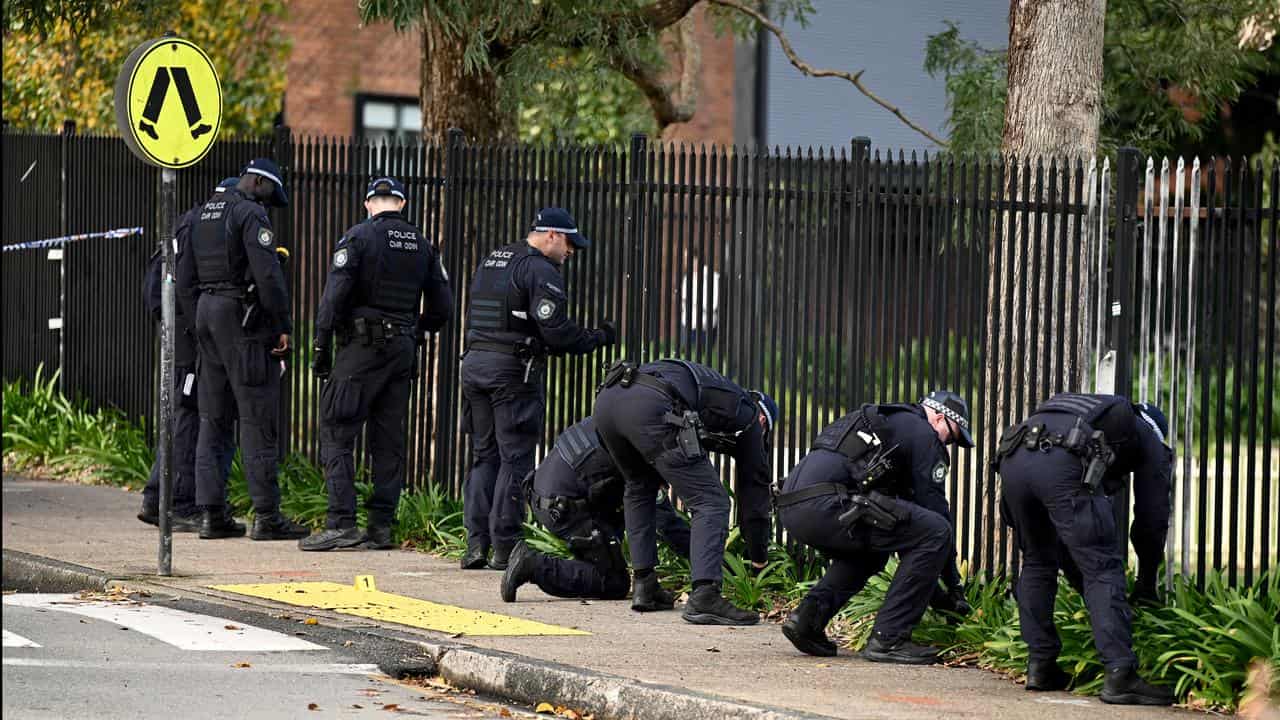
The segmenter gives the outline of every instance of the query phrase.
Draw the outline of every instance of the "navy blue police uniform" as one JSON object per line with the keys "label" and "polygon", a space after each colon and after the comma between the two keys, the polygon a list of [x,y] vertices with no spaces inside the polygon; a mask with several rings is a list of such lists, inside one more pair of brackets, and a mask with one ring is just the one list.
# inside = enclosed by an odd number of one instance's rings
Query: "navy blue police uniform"
{"label": "navy blue police uniform", "polygon": [[[630,576],[620,548],[624,529],[623,506],[624,483],[617,467],[599,440],[593,419],[588,417],[565,430],[531,476],[526,478],[528,499],[536,519],[569,546],[573,559],[554,558],[537,552],[524,543],[517,543],[500,587],[504,601],[514,602],[518,586],[531,581],[548,594],[559,597],[622,599],[630,592]],[[660,492],[656,497],[655,514],[659,536],[678,554],[688,557],[690,534],[689,524],[675,510],[666,494]]]}
{"label": "navy blue police uniform", "polygon": [[[197,349],[192,315],[183,311],[183,303],[175,303],[173,442],[173,478],[172,529],[177,532],[198,532],[200,519],[195,494],[195,457],[199,423],[197,395]],[[159,327],[161,320],[161,302],[163,278],[163,253],[158,249],[150,258],[143,289],[145,306]],[[158,524],[159,493],[160,478],[163,471],[157,454],[143,492],[143,504],[137,518],[149,524]],[[175,226],[174,248],[175,258],[181,255],[190,245],[190,230],[198,219],[203,207],[202,203],[191,208],[179,218]],[[223,179],[215,190],[214,198],[238,182],[238,178]],[[224,472],[228,470],[233,456],[233,451],[221,459]]]}
{"label": "navy blue police uniform", "polygon": [[[312,368],[326,381],[321,394],[320,450],[329,495],[326,530],[299,541],[302,550],[322,550],[359,545],[377,549],[391,548],[391,528],[404,480],[408,405],[418,360],[417,347],[426,332],[438,331],[453,315],[453,296],[436,245],[397,210],[381,211],[349,229],[338,243],[317,314]],[[356,528],[355,441],[367,423],[366,437],[372,462],[373,492],[368,501],[367,532]],[[403,185],[393,178],[381,177],[370,182],[365,200],[379,196],[405,200]],[[339,349],[330,374],[331,347],[336,336]]]}
{"label": "navy blue police uniform", "polygon": [[708,456],[707,449],[727,453],[734,458],[737,472],[736,487],[752,560],[766,559],[770,510],[770,432],[778,420],[777,405],[766,395],[745,389],[709,367],[677,359],[668,359],[638,366],[618,362],[608,372],[595,401],[594,417],[601,440],[625,477],[625,522],[636,579],[633,609],[641,611],[670,608],[669,598],[659,590],[653,571],[658,562],[653,497],[663,483],[668,484],[693,515],[690,557],[694,592],[684,613],[685,620],[696,623],[751,624],[759,618],[732,606],[720,596],[724,549],[728,532],[730,503],[728,494]]}
{"label": "navy blue police uniform", "polygon": [[972,447],[968,406],[957,394],[938,390],[918,404],[865,405],[822,430],[811,449],[786,478],[777,501],[780,522],[794,538],[822,552],[832,561],[828,570],[784,624],[783,633],[804,653],[826,656],[836,655],[836,646],[825,637],[825,625],[873,576],[883,570],[892,552],[899,554],[899,562],[863,657],[876,661],[922,664],[936,660],[934,651],[911,643],[911,633],[937,592],[941,576],[954,594],[961,589],[955,565],[954,536],[949,504],[943,491],[951,457],[926,413],[926,406],[948,418],[950,442]]}
{"label": "navy blue police uniform", "polygon": [[994,461],[1002,480],[1001,514],[1015,531],[1022,558],[1017,594],[1022,635],[1028,646],[1028,689],[1061,689],[1068,680],[1055,663],[1062,646],[1052,619],[1063,549],[1078,572],[1099,655],[1108,672],[1102,700],[1117,703],[1167,704],[1168,690],[1148,685],[1136,676],[1136,657],[1133,651],[1131,610],[1125,596],[1124,565],[1110,496],[1122,489],[1133,472],[1136,494],[1144,498],[1134,523],[1136,544],[1156,566],[1168,525],[1168,498],[1173,454],[1163,443],[1163,432],[1147,412],[1120,396],[1059,393],[1040,405],[1027,419],[1004,432]]}
{"label": "navy blue police uniform", "polygon": [[[253,539],[298,539],[307,531],[279,514],[280,496],[277,478],[279,409],[281,377],[280,360],[271,353],[280,335],[292,333],[288,290],[276,249],[276,241],[263,200],[282,207],[288,203],[278,167],[268,159],[255,159],[246,168],[239,185],[211,199],[204,205],[191,233],[191,249],[179,257],[178,293],[195,319],[200,365],[198,396],[200,419],[196,457],[196,501],[205,511],[200,534],[203,539],[243,535],[244,529],[232,522],[225,506],[226,478],[220,467],[238,416],[244,470],[255,515]],[[270,188],[270,195],[259,200],[262,187]]]}
{"label": "navy blue police uniform", "polygon": [[[545,407],[545,358],[549,355],[585,354],[616,341],[616,332],[609,322],[595,330],[583,329],[569,315],[566,285],[558,265],[525,240],[492,250],[478,266],[470,286],[465,353],[461,366],[463,397],[463,430],[471,435],[472,463],[464,488],[464,519],[469,548],[461,563],[464,569],[481,569],[491,546],[495,552],[489,567],[505,569],[509,553],[519,538],[524,513],[519,481],[534,467],[535,447],[542,435]],[[572,217],[560,208],[548,208],[541,210],[531,231],[563,233],[577,248],[589,247],[589,240],[579,232]]]}

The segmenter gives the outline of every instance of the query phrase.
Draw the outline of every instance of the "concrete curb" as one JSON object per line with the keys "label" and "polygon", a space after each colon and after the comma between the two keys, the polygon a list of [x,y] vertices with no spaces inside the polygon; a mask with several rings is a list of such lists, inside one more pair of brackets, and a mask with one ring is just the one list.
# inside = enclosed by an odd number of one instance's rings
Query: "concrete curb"
{"label": "concrete curb", "polygon": [[[349,628],[350,631],[405,644],[433,659],[434,667],[420,664],[379,668],[391,676],[438,673],[453,686],[529,705],[545,702],[591,713],[600,720],[714,720],[722,718],[749,720],[831,720],[823,716],[733,700],[673,686],[655,684],[514,654],[454,643],[434,643],[387,628]],[[153,580],[122,579],[94,569],[6,548],[3,552],[3,588],[35,592],[72,592],[88,589],[104,590],[114,580],[129,580],[172,591],[178,589]],[[227,604],[221,597],[200,593],[206,603]]]}
{"label": "concrete curb", "polygon": [[2,554],[2,584],[4,589],[19,589],[32,592],[57,593],[75,592],[88,589],[103,591],[114,578],[108,574],[98,570],[5,548]]}

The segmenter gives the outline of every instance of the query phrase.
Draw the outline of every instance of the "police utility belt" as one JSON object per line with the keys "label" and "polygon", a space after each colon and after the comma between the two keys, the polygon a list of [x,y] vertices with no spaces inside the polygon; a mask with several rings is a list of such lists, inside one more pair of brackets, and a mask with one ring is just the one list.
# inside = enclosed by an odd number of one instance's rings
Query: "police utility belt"
{"label": "police utility belt", "polygon": [[378,346],[385,345],[388,340],[400,336],[415,336],[415,326],[396,323],[386,320],[374,318],[358,317],[352,320],[349,327],[337,333],[339,342],[345,344],[356,342],[366,346]]}
{"label": "police utility belt", "polygon": [[538,339],[531,337],[527,337],[512,343],[503,343],[488,341],[472,341],[467,344],[466,349],[501,353],[511,355],[523,361],[538,359],[546,356],[545,349]]}
{"label": "police utility belt", "polygon": [[589,513],[590,505],[588,498],[572,498],[560,495],[546,497],[534,493],[530,499],[531,503],[535,508],[550,511],[556,519],[573,514]]}
{"label": "police utility belt", "polygon": [[998,469],[1000,461],[1021,449],[1034,450],[1046,453],[1053,447],[1059,447],[1079,457],[1085,468],[1082,481],[1083,489],[1092,494],[1099,490],[1106,472],[1115,461],[1115,454],[1102,432],[1085,425],[1078,417],[1075,424],[1066,435],[1048,432],[1044,424],[1031,425],[1022,423],[1006,430],[997,447],[995,458],[991,463]]}

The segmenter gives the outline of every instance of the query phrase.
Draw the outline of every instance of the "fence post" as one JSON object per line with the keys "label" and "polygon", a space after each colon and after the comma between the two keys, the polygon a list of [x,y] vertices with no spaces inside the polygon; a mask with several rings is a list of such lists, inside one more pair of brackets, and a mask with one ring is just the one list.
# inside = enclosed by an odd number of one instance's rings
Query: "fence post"
{"label": "fence post", "polygon": [[[1136,261],[1138,222],[1137,208],[1140,177],[1140,155],[1137,149],[1129,147],[1119,149],[1115,181],[1116,193],[1115,211],[1116,215],[1114,252],[1113,301],[1112,308],[1115,356],[1116,360],[1113,394],[1130,398],[1132,391],[1132,326],[1137,308]],[[1130,495],[1127,484],[1114,506],[1119,546],[1122,556],[1127,558],[1129,502]]]}
{"label": "fence post", "polygon": [[623,332],[623,344],[627,349],[626,356],[643,363],[648,353],[646,345],[649,330],[646,326],[648,302],[647,272],[646,261],[647,255],[645,224],[648,208],[647,179],[648,173],[647,162],[648,140],[645,134],[636,133],[632,135],[629,153],[626,225],[625,237],[631,250],[631,258],[625,284],[628,289],[627,316]]}
{"label": "fence post", "polygon": [[[67,253],[65,247],[60,250],[59,261],[59,313],[60,325],[58,331],[58,386],[61,393],[66,397],[68,389],[67,382],[68,370],[66,366],[66,335],[68,327],[67,308],[67,282],[66,271]],[[60,134],[59,151],[60,176],[59,185],[59,237],[65,237],[69,234],[68,207],[68,167],[69,145],[76,132],[76,121],[68,120],[64,123]]]}
{"label": "fence post", "polygon": [[[436,382],[439,395],[435,403],[436,416],[432,476],[435,482],[450,483],[455,471],[465,472],[466,462],[454,462],[467,451],[466,441],[458,437],[458,424],[455,410],[459,391],[460,364],[454,360],[460,355],[459,346],[462,342],[463,322],[455,322],[450,330],[438,334],[440,367],[449,369],[453,382]],[[461,223],[463,195],[462,190],[462,163],[461,153],[465,140],[465,134],[460,128],[450,128],[446,135],[442,197],[441,252],[454,254],[461,259],[467,256],[462,246],[466,239]],[[459,308],[459,316],[464,314],[463,308]],[[459,479],[459,493],[462,487]]]}
{"label": "fence post", "polygon": [[[848,231],[840,268],[845,277],[856,276],[857,269],[853,267],[853,258],[866,258],[858,253],[863,246],[864,230],[866,225],[867,191],[867,162],[870,157],[871,139],[864,135],[852,139],[851,150],[853,167],[846,188],[846,198],[843,204]],[[860,315],[856,310],[848,313],[850,320],[848,355],[850,362],[850,384],[844,396],[850,399],[847,409],[851,409],[867,399],[862,389],[865,370],[864,354],[860,349],[863,338],[863,323]],[[846,293],[856,293],[858,297],[846,295],[844,308],[859,308],[864,306],[858,301],[867,283],[845,282]]]}
{"label": "fence post", "polygon": [[[293,236],[293,212],[291,206],[280,211],[274,219],[273,227],[281,247],[291,248],[299,255],[286,266],[287,282],[291,295],[300,284],[301,270],[299,247]],[[293,422],[293,386],[299,371],[295,371],[294,375],[287,381],[281,382],[277,425],[278,437],[282,439],[277,448],[278,461],[286,456],[292,441],[291,427]],[[290,128],[286,125],[276,125],[272,137],[271,155],[280,168],[287,186],[296,175],[293,168],[293,146]],[[301,327],[295,327],[292,341],[296,343],[300,334]],[[302,317],[310,317],[309,308],[303,308]],[[302,356],[299,351],[293,355],[295,362]]]}

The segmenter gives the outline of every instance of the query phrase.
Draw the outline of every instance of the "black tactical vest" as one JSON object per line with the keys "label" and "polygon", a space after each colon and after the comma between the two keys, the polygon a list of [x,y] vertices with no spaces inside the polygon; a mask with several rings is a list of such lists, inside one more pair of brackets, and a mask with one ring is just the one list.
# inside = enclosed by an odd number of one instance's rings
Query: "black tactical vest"
{"label": "black tactical vest", "polygon": [[679,359],[664,359],[659,361],[683,366],[693,377],[697,390],[697,410],[707,429],[714,432],[739,432],[750,426],[757,416],[757,410],[751,396],[732,380],[712,369],[702,365]]}
{"label": "black tactical vest", "polygon": [[1084,422],[1092,425],[1110,408],[1122,402],[1128,402],[1124,398],[1113,395],[1069,393],[1058,393],[1037,407],[1032,414],[1049,413],[1060,413],[1072,415],[1081,418]]}
{"label": "black tactical vest", "polygon": [[573,468],[578,477],[584,479],[594,479],[618,474],[611,457],[601,445],[592,418],[589,417],[566,429],[557,439],[554,446],[555,450],[568,465]]}
{"label": "black tactical vest", "polygon": [[212,198],[203,206],[191,233],[191,249],[196,259],[197,280],[200,285],[229,284],[244,285],[247,262],[244,249],[237,238],[229,238],[228,221],[234,206],[241,202],[248,202],[238,190],[231,189]]}
{"label": "black tactical vest", "polygon": [[839,453],[849,460],[855,462],[884,447],[887,438],[882,434],[886,424],[884,417],[873,404],[864,404],[859,410],[846,415],[822,430],[814,442],[813,447]]}
{"label": "black tactical vest", "polygon": [[[498,341],[518,341],[528,337],[539,337],[535,321],[528,317],[528,296],[517,290],[514,281],[515,271],[520,264],[532,256],[530,246],[522,241],[493,250],[480,265],[472,281],[468,311],[468,336],[475,332],[475,339]],[[514,316],[512,312],[519,312],[526,317]]]}
{"label": "black tactical vest", "polygon": [[418,310],[421,289],[430,269],[431,253],[428,245],[417,229],[397,215],[375,217],[367,220],[359,230],[360,236],[365,242],[358,285],[354,291],[353,307],[365,306],[392,313],[413,313]]}

